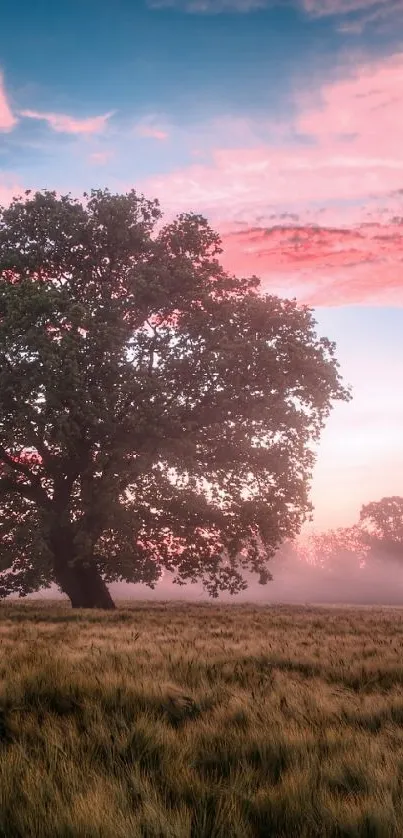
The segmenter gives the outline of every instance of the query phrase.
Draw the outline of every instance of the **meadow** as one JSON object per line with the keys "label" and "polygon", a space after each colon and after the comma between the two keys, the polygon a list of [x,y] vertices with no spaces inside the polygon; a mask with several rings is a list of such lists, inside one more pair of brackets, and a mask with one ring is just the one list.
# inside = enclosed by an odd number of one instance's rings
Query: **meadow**
{"label": "meadow", "polygon": [[403,609],[347,608],[160,603],[120,603],[117,612],[73,612],[68,604],[35,601],[0,605],[0,836],[7,838],[286,838],[392,838],[403,836]]}

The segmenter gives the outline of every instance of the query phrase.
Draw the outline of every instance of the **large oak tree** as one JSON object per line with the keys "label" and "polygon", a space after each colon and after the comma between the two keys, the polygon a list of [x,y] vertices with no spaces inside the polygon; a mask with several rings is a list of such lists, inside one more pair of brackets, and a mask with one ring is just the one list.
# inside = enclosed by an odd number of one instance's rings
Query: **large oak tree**
{"label": "large oak tree", "polygon": [[235,593],[245,587],[244,573],[255,572],[263,584],[270,578],[267,562],[284,538],[295,535],[311,509],[308,494],[315,445],[333,401],[350,398],[340,379],[332,342],[317,336],[312,311],[289,301],[261,293],[258,278],[238,279],[225,273],[219,262],[220,240],[201,215],[185,214],[163,227],[158,204],[134,193],[113,195],[106,191],[94,191],[79,201],[47,191],[16,199],[0,213],[0,594],[27,594],[55,581],[74,606],[113,608],[107,583],[117,579],[155,585],[164,568],[174,572],[177,583],[201,579],[211,596],[224,589]]}

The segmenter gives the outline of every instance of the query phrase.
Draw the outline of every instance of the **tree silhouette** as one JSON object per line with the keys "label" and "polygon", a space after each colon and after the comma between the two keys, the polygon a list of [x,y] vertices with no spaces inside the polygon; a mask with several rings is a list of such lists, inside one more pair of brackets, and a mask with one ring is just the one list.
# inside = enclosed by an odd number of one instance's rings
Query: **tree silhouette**
{"label": "tree silhouette", "polygon": [[0,522],[1,595],[29,593],[55,581],[74,606],[114,608],[107,583],[117,579],[155,586],[164,568],[174,572],[178,584],[200,579],[211,596],[224,589],[234,593],[246,587],[243,572],[254,571],[263,584],[270,577],[266,563],[283,539],[295,535],[310,510],[308,488],[314,457],[313,446],[335,399],[348,400],[349,392],[342,385],[331,341],[317,337],[312,311],[293,302],[261,294],[257,277],[238,279],[225,273],[218,260],[221,240],[200,215],[187,214],[162,227],[159,205],[133,192],[120,196],[97,190],[79,201],[47,191],[15,199],[9,208],[0,209]]}
{"label": "tree silhouette", "polygon": [[373,556],[381,556],[393,561],[403,562],[403,498],[398,496],[383,497],[380,501],[370,503],[362,507],[360,514],[360,523],[363,533],[363,537]]}
{"label": "tree silhouette", "polygon": [[329,580],[337,579],[344,580],[359,578],[367,557],[368,549],[363,540],[360,525],[349,527],[341,527],[323,532],[310,534],[300,545],[300,553],[309,564],[323,570]]}

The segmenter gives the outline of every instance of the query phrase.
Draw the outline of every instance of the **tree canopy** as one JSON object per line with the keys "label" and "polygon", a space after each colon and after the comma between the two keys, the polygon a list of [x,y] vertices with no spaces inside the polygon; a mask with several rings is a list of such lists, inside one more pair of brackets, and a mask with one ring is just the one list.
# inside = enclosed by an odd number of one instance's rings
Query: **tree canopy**
{"label": "tree canopy", "polygon": [[270,578],[267,562],[285,537],[294,537],[310,511],[309,488],[315,446],[334,400],[349,400],[349,390],[342,385],[332,341],[317,336],[311,309],[262,292],[258,278],[237,278],[226,273],[220,265],[221,241],[202,216],[187,213],[164,225],[159,205],[132,191],[122,196],[95,189],[81,201],[49,191],[26,195],[0,211],[0,594],[26,594],[56,582],[76,606],[114,607],[106,584],[117,579],[154,586],[164,569],[174,572],[177,583],[200,580],[213,597],[221,590],[238,591],[245,587],[244,572],[254,571],[262,584]]}
{"label": "tree canopy", "polygon": [[362,507],[360,514],[360,524],[363,534],[363,539],[370,550],[370,554],[381,556],[387,559],[402,562],[403,558],[403,498],[399,496],[390,496],[367,504]]}

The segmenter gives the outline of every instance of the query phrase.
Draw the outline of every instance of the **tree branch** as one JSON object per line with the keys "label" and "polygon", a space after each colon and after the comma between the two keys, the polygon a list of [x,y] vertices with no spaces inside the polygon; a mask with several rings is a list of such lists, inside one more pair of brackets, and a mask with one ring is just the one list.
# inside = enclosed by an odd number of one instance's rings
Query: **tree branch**
{"label": "tree branch", "polygon": [[10,456],[2,445],[0,445],[0,460],[9,467],[15,471],[22,474],[28,478],[32,485],[40,485],[40,481],[38,476],[34,474],[26,464],[22,462],[16,461]]}
{"label": "tree branch", "polygon": [[27,431],[30,433],[32,442],[43,462],[48,471],[52,473],[53,462],[53,458],[50,452],[45,443],[38,435],[33,425],[33,421],[29,420],[30,431]]}
{"label": "tree branch", "polygon": [[28,485],[24,483],[14,481],[10,478],[6,477],[2,477],[0,480],[0,494],[2,490],[5,493],[14,492],[20,495],[26,499],[34,502],[38,506],[42,508],[49,508],[50,500],[44,489],[39,484],[38,486]]}

